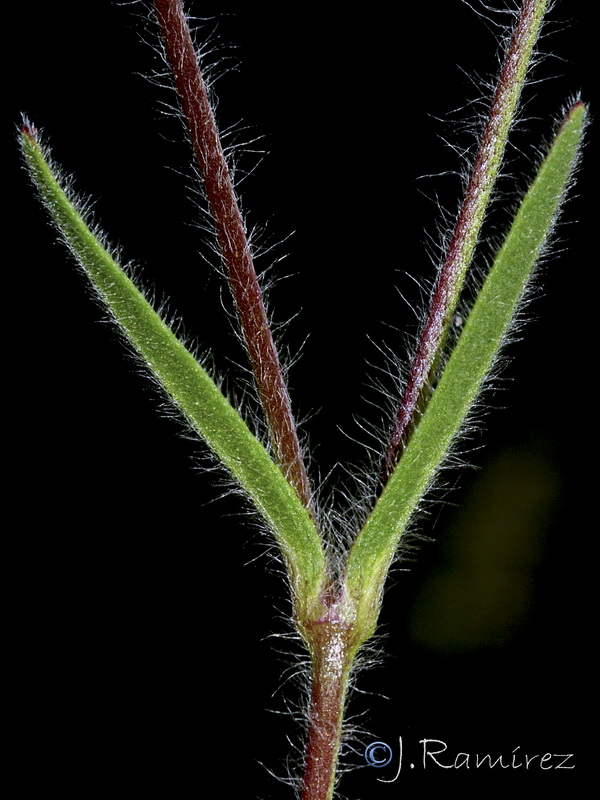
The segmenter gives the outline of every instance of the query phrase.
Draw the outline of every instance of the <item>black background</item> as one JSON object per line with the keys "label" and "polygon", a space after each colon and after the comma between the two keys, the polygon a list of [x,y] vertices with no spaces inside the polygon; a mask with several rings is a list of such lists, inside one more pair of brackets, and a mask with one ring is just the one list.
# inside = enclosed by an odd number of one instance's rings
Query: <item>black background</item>
{"label": "black background", "polygon": [[[55,788],[69,798],[94,792],[196,796],[218,781],[218,795],[283,799],[293,794],[268,774],[285,775],[298,725],[285,711],[301,701],[293,678],[302,651],[276,635],[289,632],[285,589],[262,536],[249,526],[236,498],[220,499],[219,479],[203,473],[202,452],[158,406],[154,391],[129,358],[55,238],[20,171],[14,144],[5,162],[16,186],[8,237],[17,247],[6,267],[11,318],[5,342],[17,358],[7,389],[9,440],[16,434],[9,491],[17,510],[9,529],[9,564],[14,757],[24,789]],[[340,789],[350,798],[395,798],[404,790],[459,788],[466,798],[495,787],[575,788],[593,761],[583,736],[591,675],[590,551],[596,537],[587,453],[593,451],[589,421],[595,267],[591,257],[593,126],[579,183],[559,229],[556,257],[543,268],[522,341],[511,345],[500,391],[486,397],[490,413],[469,444],[469,469],[445,478],[456,489],[432,507],[423,531],[434,538],[408,570],[395,572],[382,611],[382,664],[359,676],[351,711],[361,729],[354,764],[372,740],[403,741],[415,768],[390,785],[377,782],[395,771],[363,769],[345,778]],[[377,343],[402,354],[404,332],[414,331],[415,317],[394,286],[413,304],[420,295],[410,275],[426,280],[434,274],[426,240],[442,219],[436,203],[453,212],[460,189],[458,156],[442,139],[467,148],[474,140],[460,121],[476,113],[483,88],[472,78],[496,73],[497,30],[459,0],[410,6],[399,13],[377,5],[352,13],[344,6],[191,3],[212,43],[222,128],[243,120],[239,140],[264,136],[254,147],[268,154],[243,156],[239,170],[258,166],[241,187],[250,224],[268,224],[265,242],[279,245],[257,262],[260,269],[275,263],[271,307],[277,322],[292,318],[281,339],[293,356],[304,350],[290,374],[292,397],[312,446],[315,474],[362,459],[364,437],[355,420],[380,418],[370,386],[382,362]],[[183,317],[188,333],[213,352],[217,368],[234,390],[243,358],[223,309],[230,303],[201,230],[179,121],[163,113],[174,98],[145,78],[163,65],[151,45],[156,35],[142,5],[61,3],[25,5],[10,18],[19,53],[10,66],[10,127],[26,112],[50,139],[56,159],[96,201],[96,216],[126,258],[142,265],[144,278]],[[510,172],[487,233],[492,240],[533,168],[537,144],[548,138],[562,106],[579,90],[590,99],[591,4],[562,2],[553,10],[541,50],[557,54],[542,61],[526,94],[525,119],[515,133]],[[456,753],[575,753],[576,770],[421,768],[417,742],[425,737],[447,742],[449,764]]]}

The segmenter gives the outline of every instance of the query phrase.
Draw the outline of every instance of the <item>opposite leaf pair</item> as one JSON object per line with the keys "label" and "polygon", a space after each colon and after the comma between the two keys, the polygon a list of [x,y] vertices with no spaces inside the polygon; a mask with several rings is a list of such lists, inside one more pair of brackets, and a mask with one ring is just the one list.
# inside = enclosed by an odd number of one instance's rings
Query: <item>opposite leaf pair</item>
{"label": "opposite leaf pair", "polygon": [[329,560],[312,488],[303,462],[285,383],[269,328],[247,238],[180,0],[154,0],[167,61],[171,67],[235,303],[270,434],[270,449],[260,442],[205,369],[163,321],[86,220],[33,126],[28,122],[22,127],[21,142],[26,164],[41,197],[68,247],[85,271],[118,327],[186,420],[242,489],[277,541],[287,568],[296,624],[311,654],[312,694],[302,800],[328,800],[333,793],[348,679],[357,651],[375,630],[387,574],[405,531],[451,449],[491,371],[555,222],[577,160],[586,117],[585,105],[577,101],[568,111],[523,201],[450,355],[446,352],[447,336],[502,162],[504,150],[547,5],[539,0],[525,0],[517,19],[454,232],[432,296],[430,309],[416,348],[394,429],[381,468],[383,488],[342,564]]}

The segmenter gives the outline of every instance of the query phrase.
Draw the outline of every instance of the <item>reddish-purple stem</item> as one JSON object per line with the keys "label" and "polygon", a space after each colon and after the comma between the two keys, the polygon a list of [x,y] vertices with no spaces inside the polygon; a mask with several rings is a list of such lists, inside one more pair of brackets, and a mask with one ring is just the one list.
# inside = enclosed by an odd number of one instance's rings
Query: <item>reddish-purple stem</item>
{"label": "reddish-purple stem", "polygon": [[244,225],[235,194],[231,177],[223,152],[213,112],[180,0],[153,0],[168,61],[170,65],[200,173],[235,304],[277,461],[307,509],[312,507],[311,490],[301,452],[287,388],[270,328]]}
{"label": "reddish-purple stem", "polygon": [[345,621],[339,613],[339,605],[333,593],[326,601],[328,608],[322,619],[307,624],[304,631],[311,653],[312,676],[310,705],[308,711],[308,734],[301,796],[301,800],[330,800],[335,779],[349,672],[355,650],[353,625]]}
{"label": "reddish-purple stem", "polygon": [[506,137],[502,135],[507,122],[508,109],[514,110],[519,89],[518,73],[530,58],[531,30],[539,13],[539,0],[524,0],[504,61],[476,156],[471,171],[465,195],[437,281],[426,320],[422,328],[395,424],[384,460],[383,483],[389,478],[408,440],[437,377],[436,373],[450,322],[455,310],[459,292],[483,219],[487,202],[498,172],[494,167],[502,158]]}

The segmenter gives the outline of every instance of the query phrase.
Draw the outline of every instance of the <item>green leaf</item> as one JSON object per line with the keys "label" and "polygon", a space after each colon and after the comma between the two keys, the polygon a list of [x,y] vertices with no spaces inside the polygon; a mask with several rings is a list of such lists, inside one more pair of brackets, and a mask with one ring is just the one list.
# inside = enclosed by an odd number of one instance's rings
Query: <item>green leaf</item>
{"label": "green leaf", "polygon": [[228,470],[265,520],[278,541],[288,569],[297,608],[318,598],[325,579],[325,558],[319,534],[306,509],[281,471],[213,380],[157,313],[85,221],[66,185],[32,127],[26,124],[21,133],[21,143],[26,165],[44,203],[67,245],[85,271],[119,327],[142,361],[180,410],[191,426]]}
{"label": "green leaf", "polygon": [[442,376],[425,412],[395,470],[352,547],[347,564],[347,589],[358,604],[359,624],[366,638],[374,630],[386,576],[403,534],[456,439],[495,362],[533,271],[555,222],[577,159],[586,119],[586,109],[582,103],[576,103],[569,111],[516,215],[505,241],[475,302]]}

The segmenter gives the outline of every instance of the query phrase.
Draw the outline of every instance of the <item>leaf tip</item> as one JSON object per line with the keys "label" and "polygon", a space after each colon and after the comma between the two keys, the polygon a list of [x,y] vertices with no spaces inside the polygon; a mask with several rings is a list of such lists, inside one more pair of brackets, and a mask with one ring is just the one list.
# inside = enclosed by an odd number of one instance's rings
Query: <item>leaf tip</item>
{"label": "leaf tip", "polygon": [[579,98],[569,106],[563,120],[561,130],[569,123],[575,120],[581,121],[582,123],[586,121],[589,113],[589,105]]}
{"label": "leaf tip", "polygon": [[38,153],[41,149],[39,129],[23,114],[21,123],[18,127],[18,139],[22,153],[28,159],[37,151]]}
{"label": "leaf tip", "polygon": [[38,131],[34,124],[24,115],[22,115],[22,121],[19,127],[19,132],[22,136],[27,138],[31,141],[37,141],[38,135]]}

